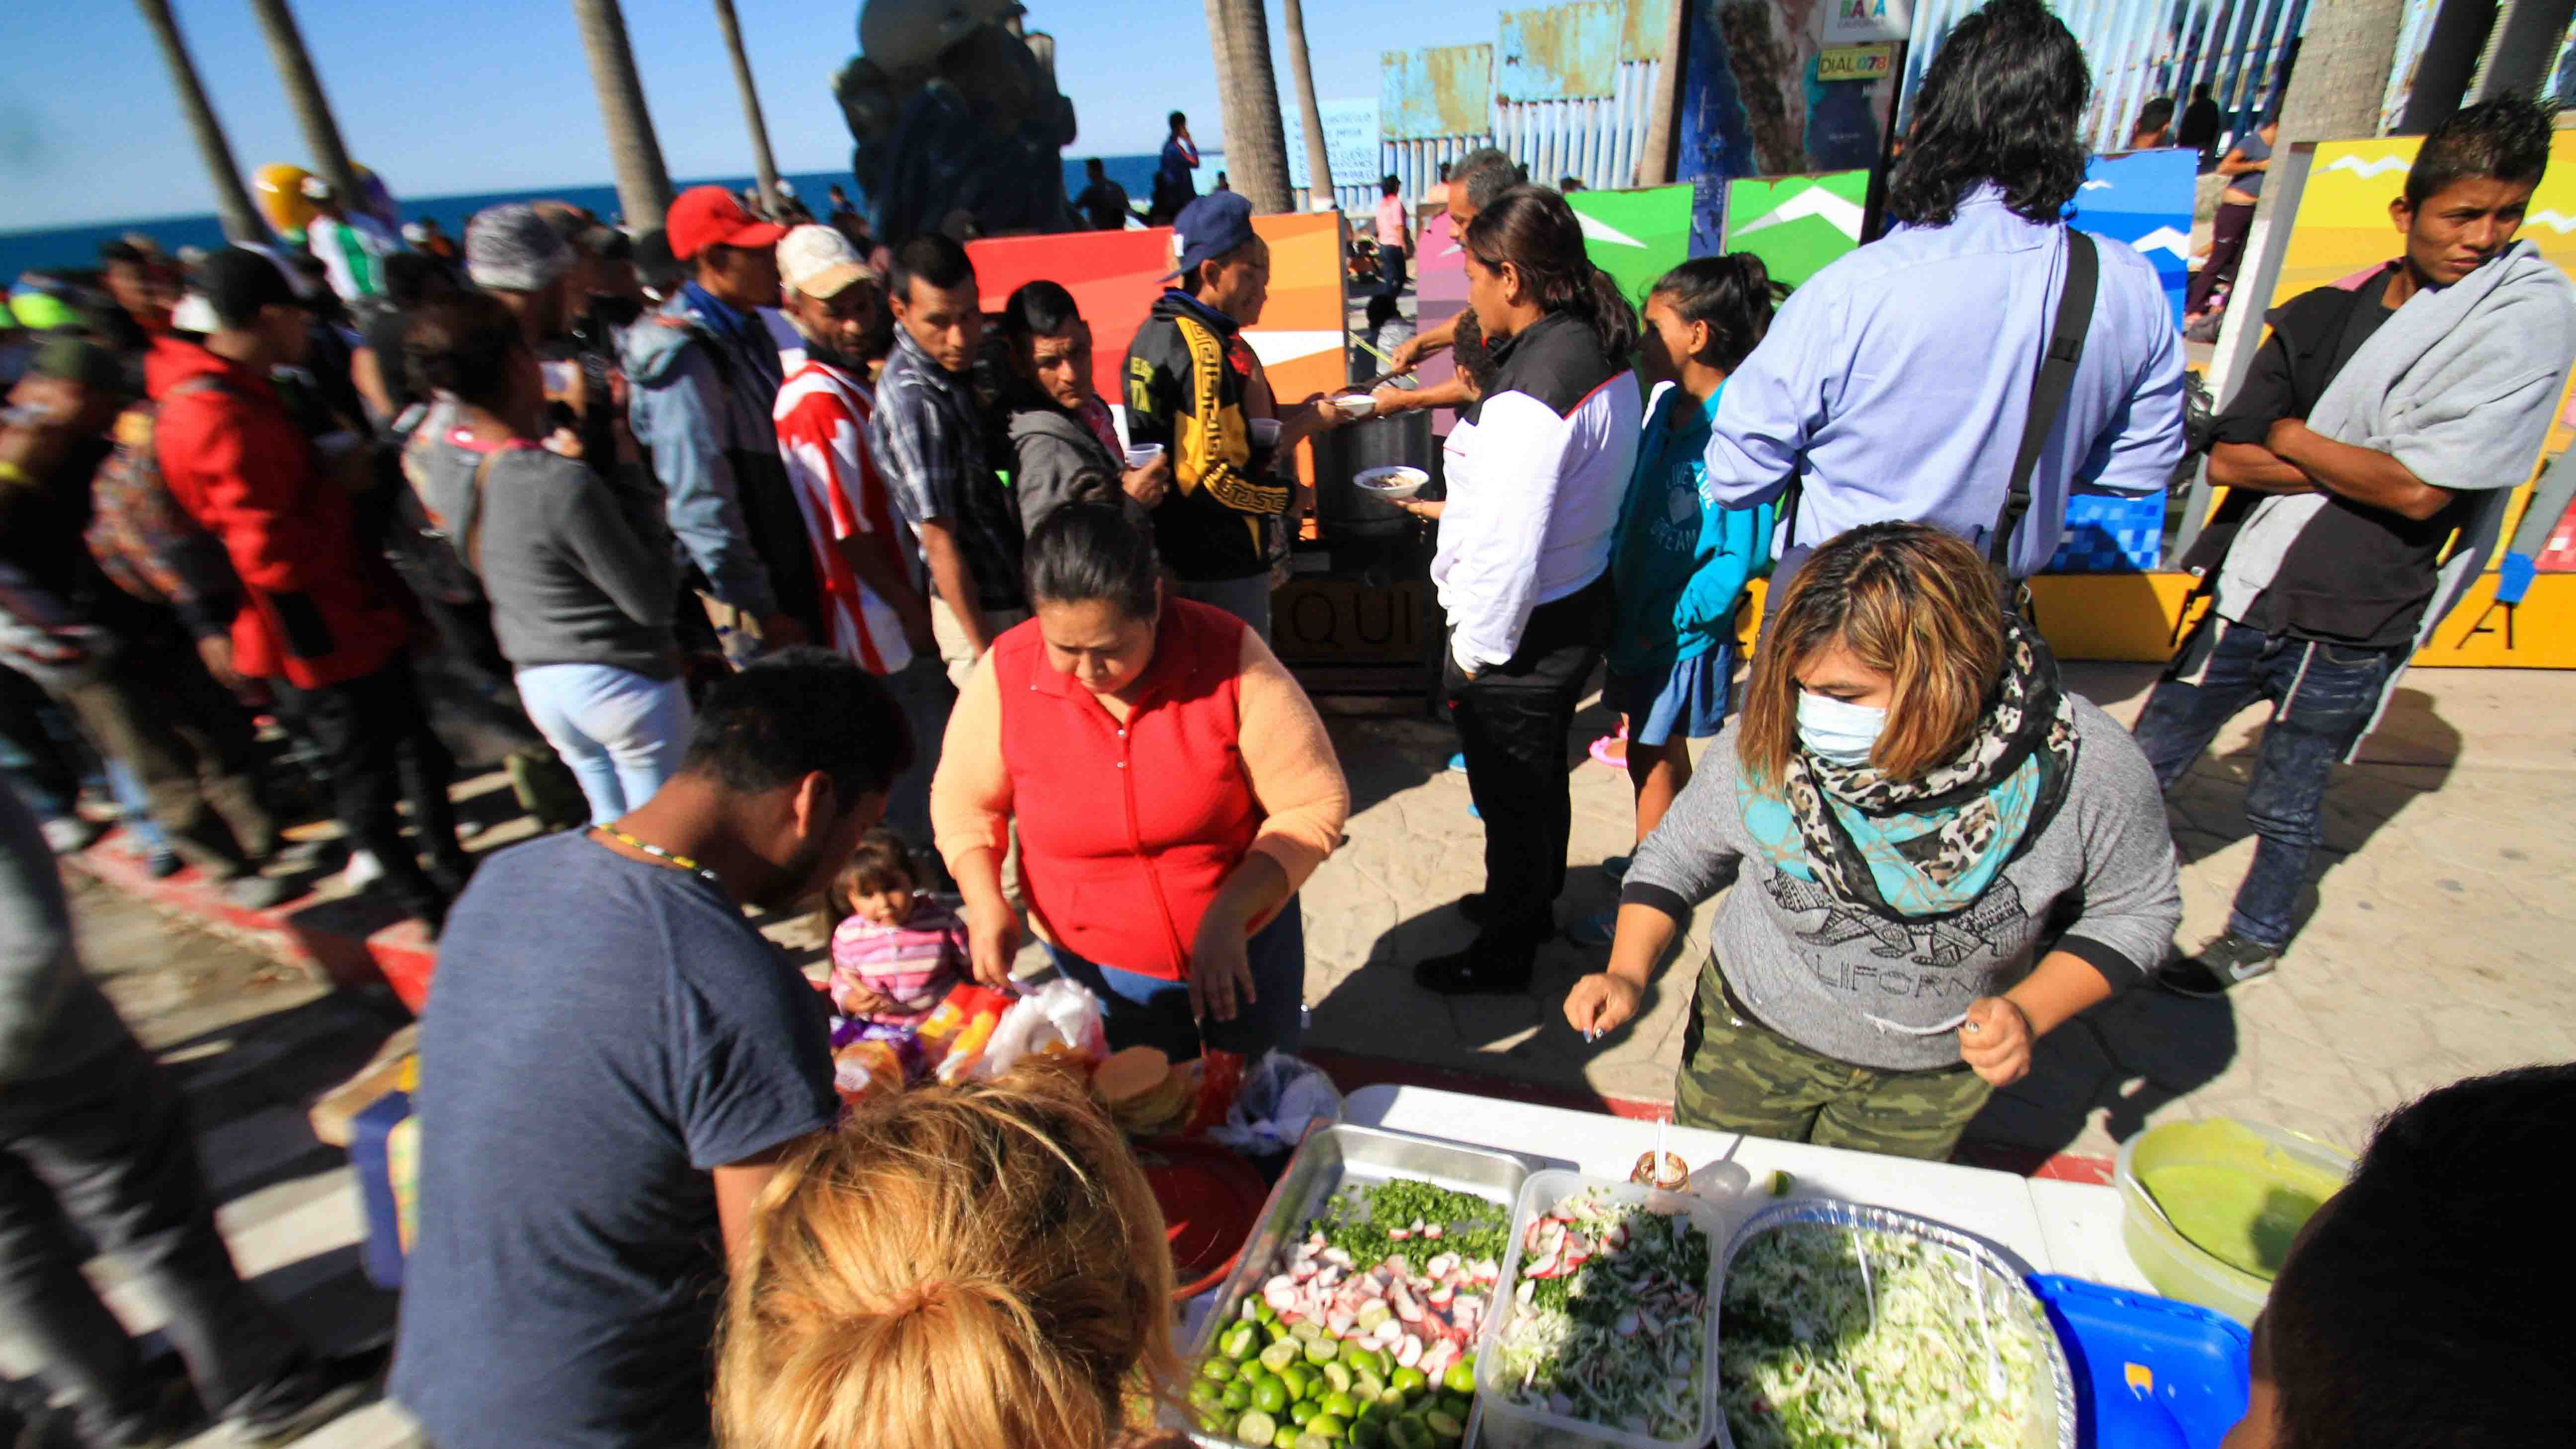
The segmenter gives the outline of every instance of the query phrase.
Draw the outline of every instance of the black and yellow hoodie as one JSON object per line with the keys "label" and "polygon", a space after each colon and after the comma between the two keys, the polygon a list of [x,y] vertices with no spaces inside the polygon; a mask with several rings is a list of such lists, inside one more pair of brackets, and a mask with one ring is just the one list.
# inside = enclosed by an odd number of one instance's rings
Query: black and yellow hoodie
{"label": "black and yellow hoodie", "polygon": [[1130,442],[1165,444],[1173,466],[1173,490],[1154,511],[1157,546],[1166,565],[1184,582],[1211,582],[1252,577],[1270,568],[1269,542],[1290,502],[1290,489],[1275,479],[1253,476],[1251,431],[1244,403],[1255,361],[1237,323],[1178,290],[1166,290],[1132,340],[1126,362],[1124,385]]}

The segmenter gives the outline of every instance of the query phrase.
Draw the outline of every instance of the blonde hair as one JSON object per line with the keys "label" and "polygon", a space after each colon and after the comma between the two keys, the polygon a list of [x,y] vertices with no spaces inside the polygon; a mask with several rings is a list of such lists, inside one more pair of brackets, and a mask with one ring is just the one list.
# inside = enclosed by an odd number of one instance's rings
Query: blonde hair
{"label": "blonde hair", "polygon": [[1941,529],[1914,523],[1879,523],[1852,530],[1816,549],[1799,569],[1782,607],[1759,641],[1739,730],[1738,757],[1749,778],[1774,785],[1782,779],[1797,738],[1798,675],[1816,655],[1839,644],[1861,665],[1888,675],[1892,683],[1886,725],[1871,753],[1871,767],[1897,780],[1916,781],[1965,745],[2001,675],[2005,629],[1996,575],[1972,545]]}
{"label": "blonde hair", "polygon": [[1143,1173],[1080,1073],[1036,1061],[990,1081],[863,1099],[846,1127],[797,1151],[764,1190],[728,1295],[713,1393],[717,1441],[727,1449],[1081,1449],[1104,1444],[1129,1421],[1135,1401],[1174,1404],[1179,1365],[1172,1338],[1172,1272],[1162,1217]]}

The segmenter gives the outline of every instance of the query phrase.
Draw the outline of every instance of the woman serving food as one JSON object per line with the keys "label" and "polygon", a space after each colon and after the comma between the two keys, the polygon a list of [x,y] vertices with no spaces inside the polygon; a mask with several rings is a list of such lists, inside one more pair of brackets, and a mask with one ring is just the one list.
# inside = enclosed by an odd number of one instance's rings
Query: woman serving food
{"label": "woman serving food", "polygon": [[1608,970],[1581,978],[1565,1002],[1569,1025],[1590,1034],[1630,1021],[1657,964],[1698,903],[1735,882],[1711,929],[1676,1085],[1676,1120],[1688,1125],[1928,1159],[1944,1158],[1992,1091],[2027,1074],[2035,1039],[2153,971],[2168,952],[2181,908],[2173,848],[2156,780],[2129,734],[2093,705],[2066,692],[2037,632],[2000,608],[1993,574],[1973,547],[1934,527],[1889,523],[1854,529],[1816,550],[1758,649],[1743,712],[1705,753],[1698,773],[1638,852],[1626,878]]}

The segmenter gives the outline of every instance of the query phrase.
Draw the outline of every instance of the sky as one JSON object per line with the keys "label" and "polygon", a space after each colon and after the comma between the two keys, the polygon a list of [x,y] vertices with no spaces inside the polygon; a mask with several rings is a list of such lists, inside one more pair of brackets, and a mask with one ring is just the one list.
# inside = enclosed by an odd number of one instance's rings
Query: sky
{"label": "sky", "polygon": [[[352,158],[376,170],[400,198],[608,183],[612,178],[595,98],[569,0],[445,0],[421,5],[299,0],[296,17]],[[210,211],[214,198],[157,50],[136,8],[122,0],[20,0],[0,6],[0,231]],[[1187,111],[1202,149],[1222,149],[1221,114],[1202,0],[1032,0],[1027,26],[1056,36],[1060,88],[1073,99],[1081,133],[1068,154],[1120,154],[1158,150],[1170,109]],[[708,0],[625,0],[628,31],[667,166],[675,178],[750,174],[750,147],[725,50]],[[735,0],[776,161],[783,172],[847,171],[851,140],[830,92],[830,77],[856,49],[856,4],[793,0]],[[246,0],[172,0],[187,43],[245,176],[270,162],[311,163]],[[1320,100],[1375,96],[1381,51],[1490,40],[1497,6],[1386,6],[1378,0],[1307,0],[1304,12]],[[1278,3],[1269,5],[1277,83],[1290,84]]]}

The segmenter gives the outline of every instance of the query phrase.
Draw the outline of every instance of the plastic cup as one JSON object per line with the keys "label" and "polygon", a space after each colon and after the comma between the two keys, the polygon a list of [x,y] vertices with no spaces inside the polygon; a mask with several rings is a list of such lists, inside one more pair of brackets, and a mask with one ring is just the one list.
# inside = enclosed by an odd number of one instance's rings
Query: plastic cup
{"label": "plastic cup", "polygon": [[1166,450],[1165,445],[1158,443],[1142,443],[1128,446],[1125,453],[1127,467],[1131,470],[1145,468],[1164,455]]}

